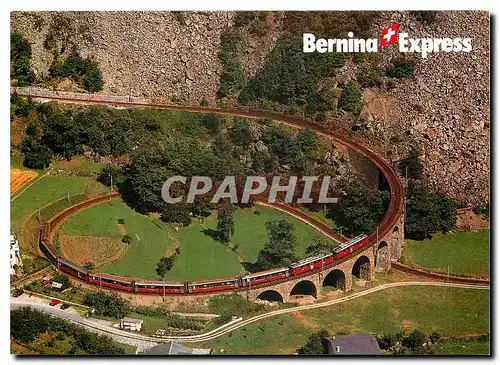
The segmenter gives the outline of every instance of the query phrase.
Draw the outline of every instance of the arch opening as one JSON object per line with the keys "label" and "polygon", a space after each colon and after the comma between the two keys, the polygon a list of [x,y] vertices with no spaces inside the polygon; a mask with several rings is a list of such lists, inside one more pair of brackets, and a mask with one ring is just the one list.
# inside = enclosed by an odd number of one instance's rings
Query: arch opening
{"label": "arch opening", "polygon": [[375,268],[379,271],[385,271],[389,269],[389,250],[387,242],[383,241],[378,245],[375,258]]}
{"label": "arch opening", "polygon": [[317,298],[317,291],[316,287],[314,283],[308,280],[303,280],[296,284],[293,288],[290,293],[291,297],[293,295],[309,295],[315,297],[313,298]]}
{"label": "arch opening", "polygon": [[369,281],[370,279],[370,261],[368,257],[366,256],[360,256],[356,261],[353,266],[352,271],[353,276],[354,276],[359,279]]}
{"label": "arch opening", "polygon": [[284,301],[282,295],[278,292],[274,290],[266,290],[258,295],[257,298],[258,299],[265,301],[272,302],[279,302],[283,303]]}
{"label": "arch opening", "polygon": [[324,279],[322,285],[324,287],[329,287],[339,289],[343,291],[345,291],[345,275],[343,271],[338,269],[333,269]]}
{"label": "arch opening", "polygon": [[401,256],[401,240],[399,228],[397,225],[393,230],[391,234],[391,259],[395,260],[399,260]]}

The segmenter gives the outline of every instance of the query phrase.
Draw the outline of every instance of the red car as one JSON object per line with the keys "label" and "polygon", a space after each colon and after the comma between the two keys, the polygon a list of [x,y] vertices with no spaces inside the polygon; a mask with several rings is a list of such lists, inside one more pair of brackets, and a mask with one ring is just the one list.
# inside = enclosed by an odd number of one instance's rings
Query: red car
{"label": "red car", "polygon": [[54,299],[50,301],[49,305],[51,306],[55,306],[61,303],[61,301],[57,299]]}

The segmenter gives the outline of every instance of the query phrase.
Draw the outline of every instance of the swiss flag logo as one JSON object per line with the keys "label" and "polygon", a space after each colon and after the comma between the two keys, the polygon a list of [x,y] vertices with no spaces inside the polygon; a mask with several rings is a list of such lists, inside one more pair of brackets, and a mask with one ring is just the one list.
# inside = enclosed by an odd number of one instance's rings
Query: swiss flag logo
{"label": "swiss flag logo", "polygon": [[390,25],[390,26],[383,29],[380,42],[380,46],[381,48],[396,42],[398,38],[398,36],[399,24],[396,24],[398,23]]}

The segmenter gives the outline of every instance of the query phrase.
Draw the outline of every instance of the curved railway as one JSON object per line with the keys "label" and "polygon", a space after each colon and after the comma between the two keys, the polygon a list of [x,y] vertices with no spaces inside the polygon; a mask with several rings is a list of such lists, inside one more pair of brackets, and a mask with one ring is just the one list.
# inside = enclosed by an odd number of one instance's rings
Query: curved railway
{"label": "curved railway", "polygon": [[[80,94],[76,97],[61,96],[53,93],[49,95],[34,95],[30,92],[25,92],[21,89],[16,89],[17,95],[43,99],[50,99],[68,103],[88,105],[102,105],[133,108],[149,108],[204,113],[212,113],[243,117],[252,119],[263,118],[269,118],[278,123],[285,124],[295,128],[307,128],[326,138],[355,152],[371,161],[379,170],[387,182],[390,192],[390,201],[388,209],[378,226],[376,231],[370,234],[360,249],[364,250],[377,244],[378,237],[383,237],[390,233],[393,227],[399,225],[404,207],[404,189],[403,184],[398,174],[387,161],[369,148],[359,143],[342,136],[337,135],[316,123],[271,112],[256,110],[249,110],[245,111],[203,107],[188,107],[141,101],[133,101],[131,97],[128,101],[121,101],[97,99],[92,95]],[[57,215],[51,224],[42,228],[41,237],[41,244],[50,243],[53,230],[59,223],[57,219],[63,220],[65,216]],[[323,223],[308,217],[303,217],[308,223],[325,234],[335,239],[332,230]],[[282,203],[280,208],[286,211],[294,210],[295,214],[306,214]],[[342,262],[354,256],[359,252],[355,250],[342,258]],[[336,260],[321,268],[326,268],[339,264]],[[229,285],[223,290],[238,290],[235,286]],[[120,278],[115,276],[105,275],[101,277],[109,277],[110,281]],[[274,285],[277,281],[272,281],[261,285]],[[281,277],[279,281],[292,279],[297,277],[285,278]],[[80,277],[77,273],[69,272],[75,276]],[[153,282],[159,285],[163,282]],[[337,240],[342,239],[338,235]],[[57,257],[54,253],[48,253]],[[118,285],[117,289],[121,289]]]}

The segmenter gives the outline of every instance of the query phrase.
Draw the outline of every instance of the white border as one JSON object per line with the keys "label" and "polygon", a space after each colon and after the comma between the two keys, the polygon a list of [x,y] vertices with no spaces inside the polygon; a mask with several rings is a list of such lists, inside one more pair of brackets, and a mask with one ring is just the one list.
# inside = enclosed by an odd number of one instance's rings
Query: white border
{"label": "white border", "polygon": [[[0,161],[2,166],[9,166],[10,133],[8,121],[9,109],[9,57],[10,11],[17,10],[202,10],[423,10],[489,10],[496,14],[500,2],[477,0],[472,2],[460,1],[442,1],[428,0],[410,3],[401,1],[388,0],[376,2],[372,1],[299,1],[281,0],[270,2],[266,0],[254,0],[250,2],[237,2],[226,0],[198,1],[192,0],[177,2],[162,2],[146,0],[134,2],[91,0],[78,2],[47,0],[42,2],[33,0],[25,0],[13,2],[1,2],[2,11],[0,20],[2,43],[1,51],[2,69],[0,84],[4,86],[5,92],[1,101],[2,121],[0,125],[1,146]],[[7,254],[5,251],[3,257],[4,263],[3,278],[0,282],[2,324],[0,360],[1,364],[11,364],[16,360],[10,353],[9,322],[9,291]],[[9,175],[5,172],[1,181],[1,197],[0,206],[6,207],[10,206],[9,192]],[[10,228],[10,209],[1,209],[1,228],[3,242],[7,242]],[[497,109],[491,124],[495,132],[491,144],[492,148],[498,137],[500,128],[494,125],[497,120]],[[315,359],[302,359],[297,363],[310,363],[320,361],[347,361],[335,358]],[[256,359],[229,358],[224,361],[252,364]],[[132,361],[140,363],[155,361],[154,359],[140,359],[132,357],[128,359],[121,358],[114,361]],[[292,359],[257,359],[263,364],[288,361]],[[490,168],[494,175],[498,171],[500,162],[497,158]],[[420,358],[415,362],[438,363],[437,358],[427,359]],[[62,364],[70,364],[74,359],[67,358],[56,361]],[[500,248],[496,248],[493,262],[497,262],[500,255]],[[180,362],[184,359],[155,359],[159,361]],[[495,216],[491,226],[499,227],[499,219]],[[216,361],[220,359],[196,358],[195,361]],[[92,361],[109,361],[109,358],[99,358],[91,357]],[[23,361],[54,361],[51,359],[32,359]],[[498,71],[499,61],[495,58],[493,68]],[[350,359],[350,363],[360,363],[363,359]],[[498,349],[498,336],[495,336],[494,348]],[[494,43],[498,52],[498,37],[494,37]],[[495,181],[495,189],[500,189],[498,177]],[[492,103],[498,102],[498,91]],[[496,213],[498,207],[496,203],[492,207]],[[448,363],[457,359],[446,359]],[[370,362],[375,359],[365,359]],[[471,361],[470,357],[464,361]],[[7,252],[7,243],[4,248]],[[382,361],[389,360],[385,357]],[[498,145],[495,149],[498,153]]]}

